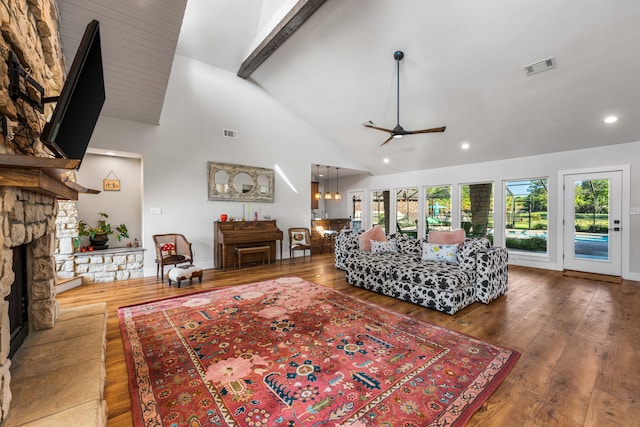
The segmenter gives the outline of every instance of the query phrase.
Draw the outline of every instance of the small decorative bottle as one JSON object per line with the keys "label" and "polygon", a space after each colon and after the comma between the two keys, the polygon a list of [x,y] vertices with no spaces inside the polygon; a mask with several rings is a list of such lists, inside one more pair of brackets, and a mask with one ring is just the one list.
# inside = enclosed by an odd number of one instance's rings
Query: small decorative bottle
{"label": "small decorative bottle", "polygon": [[258,211],[254,212],[254,221],[258,221],[258,212],[256,212]]}

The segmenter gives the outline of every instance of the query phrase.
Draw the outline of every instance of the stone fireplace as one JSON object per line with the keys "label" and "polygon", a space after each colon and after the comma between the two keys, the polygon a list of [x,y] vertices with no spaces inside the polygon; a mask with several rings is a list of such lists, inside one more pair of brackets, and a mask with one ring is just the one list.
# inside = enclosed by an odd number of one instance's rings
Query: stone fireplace
{"label": "stone fireplace", "polygon": [[[54,158],[37,138],[43,124],[52,112],[53,104],[46,104],[42,115],[22,99],[13,99],[9,93],[9,67],[7,59],[12,52],[29,75],[44,88],[44,97],[59,95],[65,79],[65,64],[58,30],[59,12],[55,0],[0,0],[0,97],[0,114],[10,123],[11,135],[7,139],[0,133],[0,290],[2,296],[0,303],[0,421],[6,420],[12,398],[10,366],[10,350],[11,334],[8,300],[15,275],[13,269],[13,248],[25,245],[26,298],[28,302],[28,330],[32,332],[52,329],[59,316],[59,307],[55,299],[56,265],[53,255],[56,250],[56,217],[58,210],[57,199],[77,199],[77,192],[65,186],[59,171],[76,167]],[[23,90],[32,95],[26,86]]]}
{"label": "stone fireplace", "polygon": [[0,223],[1,261],[0,290],[3,298],[0,302],[0,408],[3,420],[6,416],[11,401],[10,382],[10,370],[11,362],[9,358],[11,334],[9,322],[9,302],[4,299],[10,294],[15,275],[13,269],[13,248],[26,244],[26,269],[28,309],[28,326],[31,331],[42,330],[52,328],[56,321],[59,309],[55,297],[55,262],[53,255],[55,241],[56,199],[51,196],[9,187],[0,187]]}

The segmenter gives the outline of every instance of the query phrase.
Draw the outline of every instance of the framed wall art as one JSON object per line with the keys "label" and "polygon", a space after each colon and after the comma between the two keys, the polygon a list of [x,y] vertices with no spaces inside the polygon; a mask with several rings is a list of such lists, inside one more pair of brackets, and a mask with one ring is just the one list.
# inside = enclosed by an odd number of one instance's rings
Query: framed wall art
{"label": "framed wall art", "polygon": [[213,201],[235,201],[244,202],[248,201],[259,202],[273,202],[275,189],[275,173],[273,169],[225,163],[208,162],[208,200]]}

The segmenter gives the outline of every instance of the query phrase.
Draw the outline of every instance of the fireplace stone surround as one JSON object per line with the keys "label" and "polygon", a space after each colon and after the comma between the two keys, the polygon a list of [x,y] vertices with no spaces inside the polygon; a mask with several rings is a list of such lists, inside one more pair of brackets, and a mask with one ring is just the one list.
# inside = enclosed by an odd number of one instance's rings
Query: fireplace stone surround
{"label": "fireplace stone surround", "polygon": [[[11,291],[14,275],[12,263],[13,247],[27,244],[27,281],[29,332],[36,334],[54,332],[60,328],[54,326],[62,316],[55,298],[56,268],[54,254],[60,251],[60,244],[56,239],[56,218],[58,211],[57,199],[77,199],[77,193],[64,187],[65,180],[53,177],[53,170],[74,169],[74,165],[51,164],[51,153],[32,135],[37,135],[53,110],[53,104],[44,105],[44,113],[40,114],[23,100],[11,98],[8,88],[8,66],[7,62],[10,52],[14,52],[22,66],[29,71],[30,76],[42,85],[47,97],[59,94],[65,81],[66,68],[58,26],[59,12],[56,0],[0,0],[0,81],[0,115],[20,124],[12,138],[5,138],[0,134],[0,286],[0,390],[0,422],[3,426],[10,422],[7,417],[12,399],[10,347],[10,331],[7,296]],[[38,158],[43,164],[32,161],[25,164],[13,164],[13,157]],[[19,406],[21,398],[16,397],[14,406]],[[19,358],[15,357],[15,364],[19,365]],[[33,185],[35,179],[39,184]]]}
{"label": "fireplace stone surround", "polygon": [[55,224],[57,209],[57,200],[51,196],[10,187],[0,187],[0,249],[1,253],[0,274],[0,292],[2,296],[0,303],[0,415],[2,419],[6,418],[11,400],[10,382],[11,376],[10,371],[11,361],[9,357],[10,345],[9,304],[4,298],[11,292],[11,286],[14,280],[12,248],[21,245],[27,245],[27,283],[29,328],[31,332],[53,328],[59,313],[59,306],[55,299],[55,261],[53,257],[54,247],[56,243],[55,232]]}

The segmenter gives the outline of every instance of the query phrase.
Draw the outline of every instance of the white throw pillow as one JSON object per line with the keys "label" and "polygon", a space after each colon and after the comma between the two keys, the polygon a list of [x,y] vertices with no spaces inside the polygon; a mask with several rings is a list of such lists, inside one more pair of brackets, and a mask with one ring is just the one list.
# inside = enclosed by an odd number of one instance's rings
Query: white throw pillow
{"label": "white throw pillow", "polygon": [[449,263],[457,263],[457,249],[458,245],[433,244],[425,242],[423,245],[422,260],[427,261],[437,261]]}

